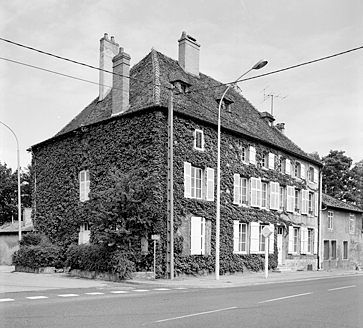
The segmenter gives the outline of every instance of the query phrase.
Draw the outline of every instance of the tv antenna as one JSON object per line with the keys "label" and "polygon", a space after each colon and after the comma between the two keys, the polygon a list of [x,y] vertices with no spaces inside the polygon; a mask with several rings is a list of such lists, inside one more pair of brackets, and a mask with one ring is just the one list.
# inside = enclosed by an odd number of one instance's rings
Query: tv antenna
{"label": "tv antenna", "polygon": [[260,93],[264,92],[264,99],[261,103],[265,101],[269,98],[271,98],[271,114],[273,117],[273,106],[274,98],[281,98],[281,100],[285,99],[288,95],[284,96],[281,96],[281,94],[275,95],[275,93],[273,92],[266,92],[266,89],[270,87],[268,85],[267,87],[263,89]]}

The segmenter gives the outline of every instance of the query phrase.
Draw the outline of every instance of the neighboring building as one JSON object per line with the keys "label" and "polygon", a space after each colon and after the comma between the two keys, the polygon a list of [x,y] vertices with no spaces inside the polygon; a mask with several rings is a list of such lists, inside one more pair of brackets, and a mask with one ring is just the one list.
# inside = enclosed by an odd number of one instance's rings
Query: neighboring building
{"label": "neighboring building", "polygon": [[[94,227],[92,216],[87,210],[88,197],[110,187],[109,172],[115,168],[125,172],[137,167],[147,172],[154,182],[152,190],[156,200],[153,206],[158,216],[147,234],[140,236],[143,252],[152,233],[162,235],[158,250],[158,266],[164,274],[168,269],[167,257],[168,235],[168,111],[169,95],[173,89],[174,183],[174,244],[177,272],[188,272],[200,269],[214,271],[215,241],[217,141],[217,127],[218,105],[226,86],[199,71],[199,57],[200,45],[183,31],[179,44],[179,59],[174,60],[153,49],[146,57],[130,69],[130,56],[106,35],[101,40],[100,67],[115,74],[100,72],[100,95],[54,137],[31,147],[34,173],[33,216],[36,229],[45,232],[52,240],[65,244],[88,241]],[[238,90],[231,88],[223,101],[221,144],[221,227],[220,267],[222,272],[261,268],[266,245],[261,232],[265,225],[270,225],[275,229],[269,245],[272,266],[282,265],[298,268],[317,267],[320,172],[322,165],[302,150],[284,134],[284,124],[275,125],[271,114],[257,111]],[[148,248],[152,255],[152,242]]]}
{"label": "neighboring building", "polygon": [[322,202],[321,234],[322,252],[322,266],[324,269],[347,268],[351,269],[362,268],[363,262],[363,210],[352,204],[338,200],[323,193]]}

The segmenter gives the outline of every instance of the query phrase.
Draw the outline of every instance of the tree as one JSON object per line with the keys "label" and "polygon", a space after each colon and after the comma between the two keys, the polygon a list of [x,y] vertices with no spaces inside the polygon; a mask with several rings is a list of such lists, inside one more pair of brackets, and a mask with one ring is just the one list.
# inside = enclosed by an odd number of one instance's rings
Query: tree
{"label": "tree", "polygon": [[340,200],[343,200],[354,203],[357,203],[357,197],[358,183],[355,172],[351,170],[352,164],[353,162],[351,158],[344,155],[345,151],[331,150],[329,154],[321,159],[324,164],[322,172],[323,176],[323,192],[336,198]]}
{"label": "tree", "polygon": [[351,170],[351,179],[353,179],[356,183],[354,188],[352,192],[356,201],[357,205],[363,208],[363,160],[357,162]]}
{"label": "tree", "polygon": [[[11,222],[12,218],[17,219],[18,217],[18,184],[17,171],[12,172],[12,169],[7,167],[6,163],[2,164],[0,161],[0,225],[1,225],[7,222]],[[21,188],[21,198],[22,208],[27,207],[31,207],[31,192],[30,181],[31,167],[30,164],[25,172],[21,172],[20,176]]]}
{"label": "tree", "polygon": [[153,226],[157,219],[159,214],[157,210],[155,194],[153,192],[153,179],[145,172],[137,169],[125,174],[117,170],[111,172],[110,177],[112,186],[108,189],[91,195],[89,205],[94,218],[91,229],[93,242],[106,244],[111,247],[116,246],[124,250],[132,252],[136,249],[140,249],[140,241],[142,237],[146,237],[152,232]]}

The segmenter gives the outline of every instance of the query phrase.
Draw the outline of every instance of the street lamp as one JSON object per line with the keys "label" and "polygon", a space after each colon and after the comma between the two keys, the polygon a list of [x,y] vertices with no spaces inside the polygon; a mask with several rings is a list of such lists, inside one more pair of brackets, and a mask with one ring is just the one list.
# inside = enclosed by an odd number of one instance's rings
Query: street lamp
{"label": "street lamp", "polygon": [[18,226],[19,242],[21,239],[21,197],[20,178],[20,161],[19,148],[19,144],[18,139],[16,135],[12,129],[4,123],[0,121],[1,125],[2,124],[11,131],[14,136],[16,140],[17,146],[17,168],[18,188]]}
{"label": "street lamp", "polygon": [[217,194],[216,217],[216,232],[215,269],[215,276],[216,280],[219,280],[219,276],[220,244],[220,155],[221,133],[221,107],[225,96],[231,86],[236,84],[241,78],[253,70],[257,70],[266,66],[268,62],[265,60],[261,60],[256,63],[253,67],[246,72],[240,76],[232,83],[230,83],[224,92],[219,102],[218,115],[218,143],[217,172]]}

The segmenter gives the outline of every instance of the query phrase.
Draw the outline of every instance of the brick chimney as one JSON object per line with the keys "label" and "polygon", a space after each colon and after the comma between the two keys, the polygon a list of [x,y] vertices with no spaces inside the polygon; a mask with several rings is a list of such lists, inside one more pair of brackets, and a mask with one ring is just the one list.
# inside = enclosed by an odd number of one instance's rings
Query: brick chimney
{"label": "brick chimney", "polygon": [[274,126],[283,134],[285,134],[285,123],[279,123]]}
{"label": "brick chimney", "polygon": [[178,40],[179,44],[179,55],[178,60],[179,64],[184,70],[186,72],[199,77],[199,54],[200,46],[193,37],[189,36],[183,31],[180,39]]}
{"label": "brick chimney", "polygon": [[126,53],[122,47],[120,47],[119,52],[112,60],[113,64],[113,77],[112,100],[112,115],[117,115],[122,113],[128,110],[129,106],[129,101],[130,81],[129,77],[130,69],[130,61],[131,57]]}
{"label": "brick chimney", "polygon": [[[99,65],[100,69],[106,70],[112,72],[112,58],[119,53],[119,45],[114,41],[114,37],[108,38],[108,34],[106,32],[103,37],[100,41],[100,63]],[[99,101],[103,100],[110,91],[112,86],[113,78],[112,74],[100,70],[99,81]]]}

